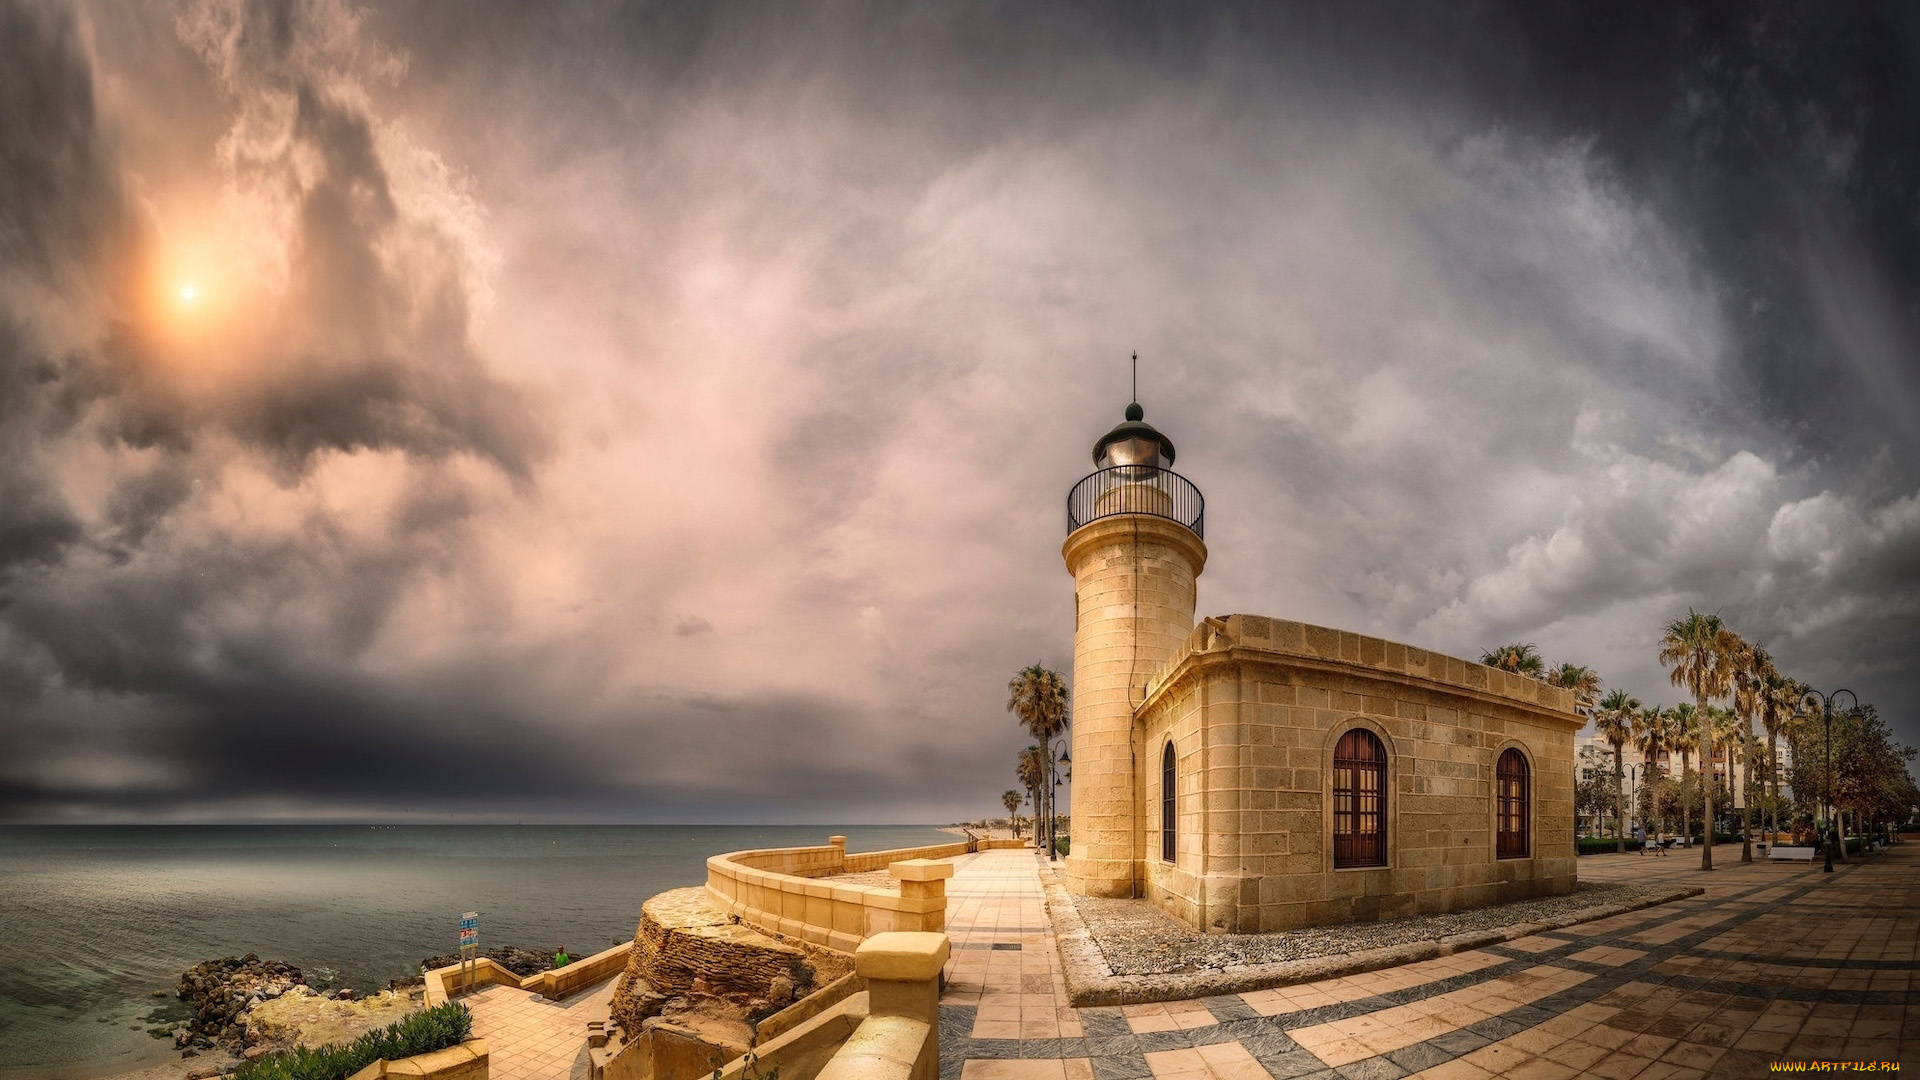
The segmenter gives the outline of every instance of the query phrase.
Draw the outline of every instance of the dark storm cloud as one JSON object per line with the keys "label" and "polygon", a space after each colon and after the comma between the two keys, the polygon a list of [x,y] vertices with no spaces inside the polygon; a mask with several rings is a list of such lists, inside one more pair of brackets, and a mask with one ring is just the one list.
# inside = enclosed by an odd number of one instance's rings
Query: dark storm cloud
{"label": "dark storm cloud", "polygon": [[[178,15],[181,36],[195,44],[234,104],[236,121],[224,145],[231,190],[255,195],[259,242],[284,226],[281,295],[223,315],[236,330],[220,338],[183,337],[159,296],[178,286],[163,277],[167,238],[141,201],[95,92],[99,78],[80,19],[67,6],[0,3],[7,61],[0,68],[0,446],[0,639],[8,644],[0,682],[9,754],[6,801],[16,810],[61,804],[37,770],[51,768],[86,799],[179,802],[268,791],[311,797],[317,777],[362,775],[391,788],[395,772],[418,771],[427,790],[437,784],[424,729],[377,754],[372,733],[403,734],[420,713],[395,712],[372,687],[357,696],[327,689],[390,615],[407,584],[461,557],[464,524],[489,482],[458,464],[462,457],[489,463],[526,491],[548,441],[537,407],[486,370],[470,345],[472,282],[457,225],[429,190],[397,195],[388,158],[408,148],[381,147],[355,81],[362,76],[346,10],[323,5],[201,5]],[[294,494],[333,459],[369,452],[391,454],[402,473],[382,529],[320,506],[255,507],[251,531],[209,512],[238,482]],[[103,478],[77,507],[70,464],[86,458]],[[535,747],[510,749],[531,779],[546,775]],[[275,617],[310,600],[320,614],[309,624]],[[137,760],[123,784],[112,762]],[[92,756],[99,767],[59,764]]]}
{"label": "dark storm cloud", "polygon": [[[1802,679],[1851,682],[1908,733],[1919,696],[1920,470],[1911,417],[1920,217],[1914,16],[1891,6],[1163,5],[374,7],[195,2],[82,24],[60,9],[20,7],[29,95],[65,109],[8,120],[9,181],[76,200],[21,242],[47,255],[8,261],[1,399],[0,559],[0,685],[21,757],[0,772],[0,799],[18,814],[520,813],[593,818],[948,817],[992,811],[1023,738],[1003,711],[1006,675],[1033,660],[1066,668],[1073,614],[1059,555],[1061,496],[1126,398],[1126,352],[1141,349],[1142,398],[1208,496],[1207,611],[1250,610],[1374,631],[1463,655],[1510,637],[1535,641],[1649,700],[1669,700],[1652,641],[1688,605],[1720,611]],[[225,191],[221,212],[275,243],[232,247],[273,296],[201,380],[156,362],[178,347],[117,310],[111,251],[164,247],[194,189]],[[133,134],[160,127],[141,90],[219,114],[184,167]],[[60,261],[104,299],[45,305]],[[501,776],[501,789],[476,802],[457,776]]]}

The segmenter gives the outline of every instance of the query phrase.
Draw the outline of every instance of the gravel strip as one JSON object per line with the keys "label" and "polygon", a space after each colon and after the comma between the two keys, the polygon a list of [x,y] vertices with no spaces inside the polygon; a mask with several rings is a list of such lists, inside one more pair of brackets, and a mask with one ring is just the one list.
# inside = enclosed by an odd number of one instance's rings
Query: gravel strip
{"label": "gravel strip", "polygon": [[[1569,895],[1453,914],[1262,935],[1204,936],[1141,901],[1116,901],[1070,896],[1052,873],[1041,874],[1070,1004],[1075,1008],[1193,999],[1321,980],[1431,959],[1704,893],[1699,886],[1592,886]],[[1116,971],[1108,956],[1127,962],[1128,954],[1139,954],[1138,966],[1156,965],[1157,971]]]}
{"label": "gravel strip", "polygon": [[1355,951],[1441,939],[1466,932],[1491,930],[1515,924],[1543,923],[1589,908],[1606,907],[1668,897],[1672,889],[1636,884],[1581,884],[1570,894],[1445,914],[1250,935],[1203,935],[1144,900],[1120,900],[1073,896],[1072,901],[1114,974],[1128,975],[1185,973],[1347,954]]}

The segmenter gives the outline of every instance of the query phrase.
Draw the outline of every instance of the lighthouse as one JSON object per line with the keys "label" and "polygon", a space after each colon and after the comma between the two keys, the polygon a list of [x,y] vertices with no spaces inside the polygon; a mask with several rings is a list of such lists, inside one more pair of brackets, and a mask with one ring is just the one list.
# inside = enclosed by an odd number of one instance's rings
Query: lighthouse
{"label": "lighthouse", "polygon": [[1065,867],[1066,887],[1073,893],[1103,897],[1140,896],[1145,837],[1151,829],[1135,777],[1144,767],[1135,712],[1145,703],[1147,684],[1189,636],[1194,624],[1197,579],[1205,564],[1204,502],[1198,488],[1172,470],[1175,454],[1172,441],[1146,421],[1138,401],[1128,404],[1124,420],[1093,444],[1094,471],[1074,485],[1067,499],[1067,536],[1062,553],[1076,591],[1071,752],[1075,770],[1071,849]]}

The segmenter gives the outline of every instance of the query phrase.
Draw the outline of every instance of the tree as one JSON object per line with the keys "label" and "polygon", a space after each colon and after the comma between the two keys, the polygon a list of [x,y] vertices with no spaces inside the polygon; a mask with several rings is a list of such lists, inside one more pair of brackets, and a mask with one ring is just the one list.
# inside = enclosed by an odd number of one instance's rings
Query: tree
{"label": "tree", "polygon": [[1602,680],[1591,668],[1570,663],[1564,663],[1548,673],[1545,679],[1549,684],[1573,690],[1577,710],[1584,713],[1592,709],[1599,692]]}
{"label": "tree", "polygon": [[1645,762],[1647,797],[1647,830],[1657,840],[1657,823],[1654,819],[1654,810],[1658,807],[1659,769],[1657,762],[1659,754],[1668,748],[1668,740],[1671,730],[1671,721],[1667,713],[1656,705],[1639,710],[1634,714],[1633,725],[1634,737]]}
{"label": "tree", "polygon": [[1740,717],[1739,737],[1746,766],[1747,782],[1742,789],[1746,793],[1742,801],[1742,862],[1751,862],[1751,812],[1753,801],[1751,790],[1751,755],[1746,752],[1753,737],[1753,718],[1761,712],[1766,686],[1765,675],[1772,670],[1771,658],[1763,648],[1757,645],[1748,645],[1737,658],[1732,674],[1733,686],[1733,711]]}
{"label": "tree", "polygon": [[1525,674],[1540,679],[1544,670],[1544,661],[1533,644],[1508,644],[1484,651],[1480,663],[1516,674]]}
{"label": "tree", "polygon": [[1054,840],[1049,827],[1043,838],[1040,822],[1050,822],[1052,814],[1052,757],[1048,749],[1052,740],[1066,730],[1069,722],[1069,697],[1063,676],[1036,663],[1019,671],[1009,683],[1008,709],[1041,747],[1043,770],[1040,798],[1035,802],[1036,836],[1051,856]]}
{"label": "tree", "polygon": [[1699,730],[1694,726],[1696,711],[1692,704],[1683,701],[1666,710],[1668,721],[1667,745],[1671,752],[1678,755],[1680,762],[1680,776],[1677,786],[1678,809],[1681,821],[1681,835],[1687,838],[1691,836],[1691,809],[1694,801],[1692,787],[1691,754],[1699,745]]}
{"label": "tree", "polygon": [[[1662,638],[1659,658],[1663,666],[1671,666],[1670,680],[1674,686],[1687,688],[1694,695],[1699,726],[1699,747],[1710,768],[1713,742],[1709,716],[1706,711],[1709,700],[1727,696],[1731,690],[1731,672],[1734,660],[1745,644],[1716,615],[1705,614],[1689,609],[1687,616],[1668,623]],[[1712,870],[1712,816],[1711,794],[1706,794],[1705,813],[1708,825],[1702,851],[1702,870]]]}
{"label": "tree", "polygon": [[1641,704],[1622,690],[1616,689],[1601,699],[1595,717],[1596,733],[1613,748],[1613,784],[1615,793],[1617,853],[1625,851],[1625,802],[1618,797],[1624,777],[1623,749],[1633,738],[1633,718]]}
{"label": "tree", "polygon": [[1040,807],[1040,789],[1045,777],[1045,770],[1041,748],[1036,745],[1032,745],[1018,753],[1016,774],[1023,788],[1029,793],[1029,797],[1035,809],[1036,824],[1036,836],[1038,832],[1038,815]]}
{"label": "tree", "polygon": [[1002,801],[1008,812],[1010,824],[1014,838],[1018,838],[1020,834],[1020,823],[1018,812],[1023,800],[1021,791],[1010,789],[1003,792]]}
{"label": "tree", "polygon": [[1712,714],[1711,724],[1716,752],[1724,747],[1728,764],[1725,787],[1721,787],[1714,762],[1706,762],[1704,768],[1712,779],[1712,790],[1716,795],[1724,791],[1727,797],[1724,808],[1730,821],[1732,814],[1732,793],[1738,789],[1739,777],[1737,769],[1746,765],[1745,746],[1746,742],[1745,727],[1738,713],[1733,708],[1709,707]]}
{"label": "tree", "polygon": [[1762,727],[1767,737],[1767,781],[1771,786],[1769,803],[1770,819],[1769,832],[1777,837],[1779,830],[1778,811],[1780,803],[1780,768],[1777,748],[1780,735],[1795,712],[1801,695],[1798,684],[1772,668],[1769,660],[1769,670],[1761,675],[1762,688],[1758,702]]}
{"label": "tree", "polygon": [[[1599,821],[1609,816],[1616,816],[1622,806],[1621,793],[1602,770],[1585,770],[1575,784],[1575,809],[1577,814]],[[1583,774],[1590,771],[1596,774],[1589,776]]]}

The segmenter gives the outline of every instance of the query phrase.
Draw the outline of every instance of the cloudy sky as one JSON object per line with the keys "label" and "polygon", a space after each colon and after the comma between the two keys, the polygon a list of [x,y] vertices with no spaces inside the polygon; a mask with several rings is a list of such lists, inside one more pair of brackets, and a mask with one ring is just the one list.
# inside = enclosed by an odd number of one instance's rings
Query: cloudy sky
{"label": "cloudy sky", "polygon": [[1070,668],[1073,594],[1060,559],[1063,497],[1128,399],[1128,352],[1140,350],[1140,399],[1209,501],[1202,613],[1257,612],[1362,630],[1464,656],[1519,639],[1655,703],[1678,700],[1654,655],[1661,625],[1691,607],[1717,611],[1797,677],[1878,703],[1904,741],[1920,742],[1920,15],[1902,5],[1331,5],[399,4],[0,0],[0,820],[428,819],[934,821],[993,812],[1023,740],[1004,710],[1006,679],[1024,663]]}

